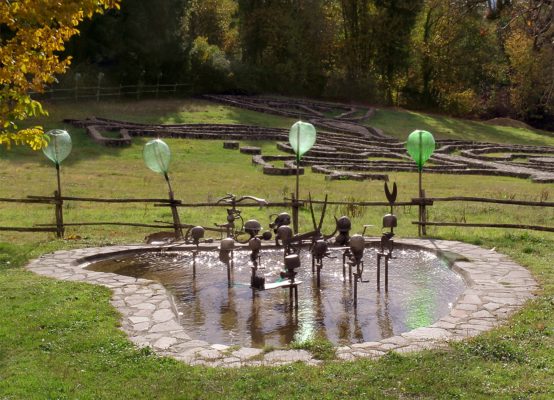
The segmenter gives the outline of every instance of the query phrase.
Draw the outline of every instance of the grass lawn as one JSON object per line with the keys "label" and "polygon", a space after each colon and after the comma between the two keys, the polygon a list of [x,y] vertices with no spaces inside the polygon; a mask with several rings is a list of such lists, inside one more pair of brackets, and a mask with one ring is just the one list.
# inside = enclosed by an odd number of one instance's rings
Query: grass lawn
{"label": "grass lawn", "polygon": [[[448,350],[423,352],[410,355],[389,354],[379,361],[325,362],[320,368],[296,364],[273,368],[215,369],[190,366],[154,355],[149,349],[137,350],[118,328],[118,313],[109,305],[110,290],[81,283],[60,282],[37,276],[21,268],[28,260],[54,250],[105,244],[138,242],[151,230],[108,227],[68,229],[68,235],[80,235],[81,240],[57,240],[48,234],[0,233],[0,399],[154,399],[224,398],[249,399],[297,398],[449,398],[554,399],[554,237],[553,233],[457,228],[428,229],[431,237],[466,241],[503,252],[530,269],[542,288],[538,296],[504,326],[466,342],[451,345]],[[247,155],[222,149],[221,141],[167,140],[173,154],[171,175],[177,197],[187,202],[213,200],[229,192],[254,195],[278,202],[294,189],[294,177],[264,176]],[[106,148],[95,145],[80,128],[66,127],[72,134],[75,149],[61,168],[65,196],[160,197],[167,195],[163,178],[146,169],[142,160],[142,145],[149,139],[137,138],[131,148]],[[161,100],[156,101],[46,105],[51,116],[38,122],[49,128],[60,127],[62,118],[80,118],[93,115],[139,122],[206,122],[259,124],[278,127],[290,127],[291,120],[200,101]],[[423,181],[429,196],[470,195],[534,200],[554,198],[554,185],[539,185],[523,179],[426,174]],[[16,198],[51,194],[55,186],[55,171],[42,154],[16,148],[0,152],[0,197]],[[431,207],[431,221],[461,220],[554,225],[554,210],[466,203],[448,203]],[[64,210],[65,222],[101,221],[152,222],[157,219],[170,220],[170,211],[148,205],[114,205],[107,209],[96,204],[67,202]],[[410,113],[380,111],[370,123],[398,134],[425,127],[446,137],[455,137],[466,128],[476,140],[482,124]],[[300,179],[304,195],[309,190],[317,199],[329,192],[331,200],[385,200],[381,182],[325,181],[322,175],[308,173]],[[53,210],[50,206],[1,203],[0,226],[24,226],[54,222]],[[518,143],[554,144],[551,136],[533,131],[484,125],[481,140]],[[331,206],[331,215],[352,215],[354,231],[360,232],[363,224],[379,225],[386,208],[361,209]],[[224,210],[182,209],[182,222],[210,224],[225,221]],[[417,174],[392,172],[389,177],[399,185],[399,201],[417,196]],[[399,236],[416,236],[417,230],[410,222],[416,219],[416,209],[398,208]],[[247,209],[244,215],[259,219],[266,228],[269,214],[281,210]],[[265,142],[261,145],[265,154],[279,154],[273,143]],[[308,230],[309,214],[303,209],[300,223]],[[333,223],[329,216],[325,230],[331,231]],[[379,235],[381,230],[374,227],[370,234]],[[427,125],[415,124],[420,117]]]}
{"label": "grass lawn", "polygon": [[481,122],[459,119],[447,116],[426,114],[417,112],[393,109],[378,109],[372,118],[364,124],[382,129],[387,134],[404,141],[414,129],[422,129],[430,131],[438,139],[451,139],[497,143],[508,144],[539,145],[554,146],[554,133],[545,131],[487,124]]}

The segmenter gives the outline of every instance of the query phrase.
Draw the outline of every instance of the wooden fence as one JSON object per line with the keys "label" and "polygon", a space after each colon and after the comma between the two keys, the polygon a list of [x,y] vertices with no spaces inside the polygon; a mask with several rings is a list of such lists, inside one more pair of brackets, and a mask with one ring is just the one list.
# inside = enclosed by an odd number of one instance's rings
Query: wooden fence
{"label": "wooden fence", "polygon": [[77,85],[71,88],[48,88],[41,92],[31,92],[31,96],[35,99],[42,100],[65,101],[70,100],[74,101],[85,100],[93,100],[100,101],[101,99],[128,98],[140,99],[144,97],[154,97],[156,98],[165,96],[188,95],[192,94],[192,85],[183,83],[159,84],[154,85],[136,84],[138,85],[96,86],[84,86],[82,87]]}
{"label": "wooden fence", "polygon": [[[62,197],[55,192],[53,197],[43,196],[29,196],[24,199],[18,199],[0,198],[0,202],[25,204],[29,206],[40,204],[54,206],[55,224],[37,224],[31,227],[10,227],[0,226],[0,231],[29,232],[54,232],[59,238],[63,238],[66,227],[100,226],[104,225],[119,226],[127,226],[162,229],[173,229],[178,238],[182,235],[182,230],[191,228],[195,225],[180,223],[178,209],[184,207],[188,208],[203,207],[222,207],[229,208],[231,204],[218,202],[184,203],[180,200],[152,198],[134,199],[118,198]],[[137,203],[152,204],[156,207],[171,207],[173,222],[155,221],[154,223],[110,222],[97,221],[93,222],[64,222],[63,215],[63,203],[70,202],[117,203]],[[467,227],[496,228],[533,230],[547,232],[554,232],[554,227],[533,225],[511,224],[456,222],[436,222],[427,220],[427,208],[441,202],[465,202],[488,203],[534,207],[554,208],[554,202],[540,202],[470,197],[432,197],[428,198],[414,198],[406,202],[397,202],[393,206],[418,206],[418,220],[411,223],[423,228],[419,231],[421,236],[426,236],[426,226],[444,226]],[[281,202],[269,202],[262,206],[270,208],[287,208],[291,210],[294,226],[298,226],[299,209],[308,203],[307,199],[297,200],[292,196]],[[377,207],[390,206],[389,202],[359,202],[327,201],[327,205],[341,205],[353,207]],[[259,203],[251,202],[236,204],[238,209],[246,207],[261,207]],[[205,227],[206,231],[223,232],[222,228],[215,228]],[[324,201],[312,200],[312,204],[324,204]]]}

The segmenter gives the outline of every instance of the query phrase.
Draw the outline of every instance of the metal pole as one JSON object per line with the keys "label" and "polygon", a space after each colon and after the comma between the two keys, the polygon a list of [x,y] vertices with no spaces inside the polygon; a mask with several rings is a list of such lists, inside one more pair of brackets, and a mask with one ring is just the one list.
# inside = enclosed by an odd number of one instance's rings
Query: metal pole
{"label": "metal pole", "polygon": [[[300,147],[300,125],[298,125],[297,130],[297,138],[296,161],[296,180],[295,197],[297,203],[299,199],[299,183],[300,157],[299,153]],[[294,233],[297,234],[299,229],[298,224],[298,204],[296,204],[296,208],[297,218],[294,225]]]}
{"label": "metal pole", "polygon": [[[419,196],[418,196],[421,202],[422,194],[422,172],[420,168],[419,173]],[[418,208],[419,212],[418,218],[420,223],[421,221],[422,223],[422,207],[421,203],[420,203]],[[418,225],[418,236],[422,236],[422,225]]]}
{"label": "metal pole", "polygon": [[354,280],[354,306],[356,309],[357,305],[357,287],[358,277],[359,276],[355,275]]}
{"label": "metal pole", "polygon": [[63,219],[63,200],[61,199],[62,195],[61,190],[60,165],[56,161],[57,188],[57,191],[55,192],[56,202],[56,215],[57,237],[62,239],[64,234]]}
{"label": "metal pole", "polygon": [[293,226],[293,230],[295,234],[298,233],[299,227],[299,203],[297,198],[293,192],[292,197],[292,210]]}
{"label": "metal pole", "polygon": [[380,280],[381,272],[380,274],[381,258],[381,254],[378,254],[377,257],[377,274],[376,278],[377,290],[380,291]]}
{"label": "metal pole", "polygon": [[[423,148],[422,139],[423,134],[420,130],[419,135],[419,161],[418,165],[419,173],[419,197],[421,202],[422,196],[422,167],[423,169],[422,162],[422,152]],[[421,203],[419,205],[419,222],[423,222],[423,207]],[[422,224],[418,225],[418,236],[422,236]]]}
{"label": "metal pole", "polygon": [[389,264],[388,266],[389,259],[389,255],[385,255],[385,291],[388,292],[388,270]]}

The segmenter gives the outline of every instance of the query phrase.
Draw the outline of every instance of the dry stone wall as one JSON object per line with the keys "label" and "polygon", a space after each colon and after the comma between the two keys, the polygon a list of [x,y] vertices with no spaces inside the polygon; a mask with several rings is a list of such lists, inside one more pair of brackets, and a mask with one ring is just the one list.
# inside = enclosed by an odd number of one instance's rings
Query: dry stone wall
{"label": "dry stone wall", "polygon": [[[373,179],[388,180],[387,172],[416,172],[417,168],[406,152],[404,143],[386,135],[381,130],[365,126],[360,123],[373,115],[373,109],[335,103],[250,96],[211,96],[203,96],[211,101],[264,113],[307,120],[318,128],[317,144],[301,159],[301,168],[311,168],[313,172],[325,174],[328,179],[351,179],[356,180]],[[294,153],[288,142],[288,129],[243,125],[217,124],[173,124],[169,125],[141,124],[98,118],[90,118],[83,120],[68,120],[64,121],[79,127],[84,127],[95,142],[109,146],[123,146],[131,144],[131,138],[135,136],[148,136],[166,138],[215,139],[227,142],[245,140],[251,141],[262,140],[275,141],[278,149],[285,153],[281,159],[260,154],[260,150],[242,146],[241,152],[253,155],[252,162],[263,167],[263,173],[270,175],[296,175]],[[529,178],[538,183],[554,183],[554,146],[503,145],[456,140],[438,140],[436,151],[425,168],[427,173],[484,175]],[[105,137],[102,132],[119,132],[119,138]],[[285,163],[283,167],[273,165],[276,161]]]}

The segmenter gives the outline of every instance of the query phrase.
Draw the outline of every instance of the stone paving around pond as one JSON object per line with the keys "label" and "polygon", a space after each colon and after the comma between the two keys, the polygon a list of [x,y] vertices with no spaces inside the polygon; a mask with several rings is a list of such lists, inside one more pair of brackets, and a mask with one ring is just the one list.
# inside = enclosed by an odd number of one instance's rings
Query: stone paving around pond
{"label": "stone paving around pond", "polygon": [[[28,263],[27,269],[41,275],[67,281],[77,281],[106,286],[114,292],[110,303],[122,314],[121,327],[137,346],[149,346],[159,355],[172,357],[192,365],[232,367],[267,365],[274,366],[299,361],[312,365],[320,363],[306,350],[278,350],[266,352],[262,349],[222,345],[191,338],[179,323],[179,317],[175,311],[171,295],[161,284],[145,279],[139,279],[108,273],[95,272],[83,269],[88,263],[110,256],[143,250],[160,249],[155,246],[131,245],[61,251],[45,255]],[[353,360],[359,358],[377,358],[389,351],[403,353],[447,346],[448,341],[455,341],[474,336],[498,326],[533,296],[538,286],[528,270],[513,262],[505,255],[465,243],[439,240],[406,239],[395,241],[401,245],[413,245],[437,252],[448,252],[457,254],[468,260],[454,262],[453,269],[465,278],[468,286],[449,313],[430,326],[420,328],[376,342],[357,343],[336,348],[337,358],[341,360]]]}

